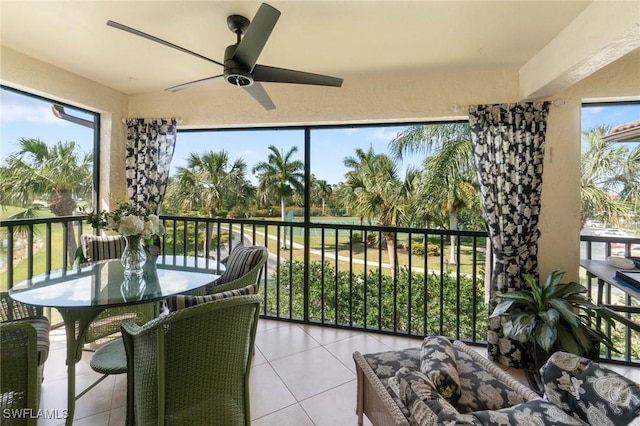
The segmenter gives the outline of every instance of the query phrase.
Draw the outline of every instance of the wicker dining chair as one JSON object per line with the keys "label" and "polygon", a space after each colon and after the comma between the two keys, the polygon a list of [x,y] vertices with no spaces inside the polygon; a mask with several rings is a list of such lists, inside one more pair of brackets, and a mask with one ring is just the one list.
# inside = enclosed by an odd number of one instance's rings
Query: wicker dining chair
{"label": "wicker dining chair", "polygon": [[263,246],[237,246],[229,255],[227,258],[221,261],[225,266],[225,270],[221,276],[213,283],[205,288],[204,293],[209,294],[217,293],[245,287],[258,282],[261,273],[268,259],[268,250]]}
{"label": "wicker dining chair", "polygon": [[[86,330],[84,338],[84,343],[90,343],[98,341],[105,338],[114,337],[120,333],[120,323],[126,319],[131,319],[140,325],[154,318],[157,314],[158,308],[155,303],[146,304],[132,305],[120,307],[112,307],[106,309],[96,316]],[[125,247],[125,242],[124,237],[120,235],[110,236],[99,236],[83,234],[80,238],[81,242],[82,252],[85,262],[99,261],[103,260],[120,258]]]}
{"label": "wicker dining chair", "polygon": [[[27,411],[18,410],[31,410],[30,413],[37,413],[40,396],[40,386],[42,382],[44,365],[49,353],[49,340],[50,322],[42,313],[41,308],[20,303],[11,299],[6,292],[0,292],[0,411],[3,425],[36,425],[38,418],[26,415]],[[22,412],[23,416],[4,416],[8,412]]]}
{"label": "wicker dining chair", "polygon": [[250,425],[249,375],[261,299],[259,295],[243,295],[208,301],[211,296],[189,296],[204,302],[159,317],[140,327],[130,321],[122,322],[122,333],[127,355],[127,424],[143,425]]}

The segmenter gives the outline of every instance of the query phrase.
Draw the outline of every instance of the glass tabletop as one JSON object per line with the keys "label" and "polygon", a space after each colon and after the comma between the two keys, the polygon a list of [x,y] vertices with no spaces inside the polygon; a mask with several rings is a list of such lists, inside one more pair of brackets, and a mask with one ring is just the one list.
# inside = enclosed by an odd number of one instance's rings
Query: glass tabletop
{"label": "glass tabletop", "polygon": [[17,301],[32,305],[59,308],[83,308],[95,306],[113,306],[154,301],[170,295],[193,290],[211,283],[219,277],[225,266],[212,259],[178,256],[159,256],[156,263],[147,262],[142,276],[125,277],[123,267],[119,259],[96,262],[70,270],[60,270],[35,276],[16,285],[9,291],[10,296]]}

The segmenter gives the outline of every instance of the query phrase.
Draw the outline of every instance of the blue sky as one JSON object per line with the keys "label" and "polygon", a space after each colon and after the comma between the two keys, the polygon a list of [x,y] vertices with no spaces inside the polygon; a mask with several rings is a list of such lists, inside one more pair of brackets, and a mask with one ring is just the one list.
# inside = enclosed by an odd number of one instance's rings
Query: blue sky
{"label": "blue sky", "polygon": [[[55,143],[59,141],[75,141],[83,152],[91,152],[93,144],[92,130],[54,117],[49,103],[0,89],[0,163],[4,163],[5,156],[16,150],[18,138],[39,138],[47,143]],[[250,169],[260,161],[265,161],[269,152],[267,148],[271,144],[286,152],[293,146],[298,146],[297,158],[303,161],[304,131],[294,130],[225,131],[209,132],[179,132],[172,168],[185,165],[184,159],[192,152],[198,152],[227,150],[232,161],[241,157],[247,162],[249,175],[255,183]],[[311,131],[311,170],[316,177],[334,184],[342,180],[346,169],[342,163],[345,157],[354,155],[356,148],[368,149],[371,145],[376,153],[387,152],[388,143],[402,127],[384,127],[319,129]],[[582,117],[582,129],[586,130],[600,124],[616,125],[640,119],[640,104],[617,106],[598,106],[583,108]],[[419,164],[420,158],[414,157],[406,160],[403,166]],[[78,111],[66,110],[73,115],[81,115]]]}

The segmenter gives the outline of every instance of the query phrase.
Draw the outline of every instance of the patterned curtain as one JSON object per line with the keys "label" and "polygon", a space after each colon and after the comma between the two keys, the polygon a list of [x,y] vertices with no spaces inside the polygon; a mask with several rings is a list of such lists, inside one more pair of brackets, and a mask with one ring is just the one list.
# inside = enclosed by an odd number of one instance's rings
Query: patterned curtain
{"label": "patterned curtain", "polygon": [[[537,242],[540,234],[538,227],[541,197],[546,123],[549,107],[549,102],[527,103],[469,106],[469,115],[475,159],[479,180],[484,215],[495,258],[495,262],[490,289],[490,313],[498,302],[496,296],[512,290],[520,289],[523,285],[522,275],[526,273],[538,278]],[[490,319],[487,335],[489,358],[506,365],[521,368],[531,366],[531,351],[522,347],[519,342],[505,338],[501,331],[501,318]]]}
{"label": "patterned curtain", "polygon": [[165,191],[176,140],[176,118],[164,119],[127,119],[127,137],[125,166],[129,203],[148,209],[150,212],[158,214]]}

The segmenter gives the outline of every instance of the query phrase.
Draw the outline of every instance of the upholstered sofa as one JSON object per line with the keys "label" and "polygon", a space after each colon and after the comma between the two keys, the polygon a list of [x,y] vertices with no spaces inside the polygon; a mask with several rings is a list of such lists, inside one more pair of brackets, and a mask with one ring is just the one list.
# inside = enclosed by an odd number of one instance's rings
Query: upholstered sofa
{"label": "upholstered sofa", "polygon": [[354,352],[358,380],[357,403],[358,424],[362,424],[364,414],[375,425],[586,425],[615,425],[640,424],[640,389],[638,384],[583,358],[560,352],[553,355],[542,370],[546,393],[542,398],[475,351],[459,341],[452,343],[443,337],[427,337],[421,347],[364,355]]}

